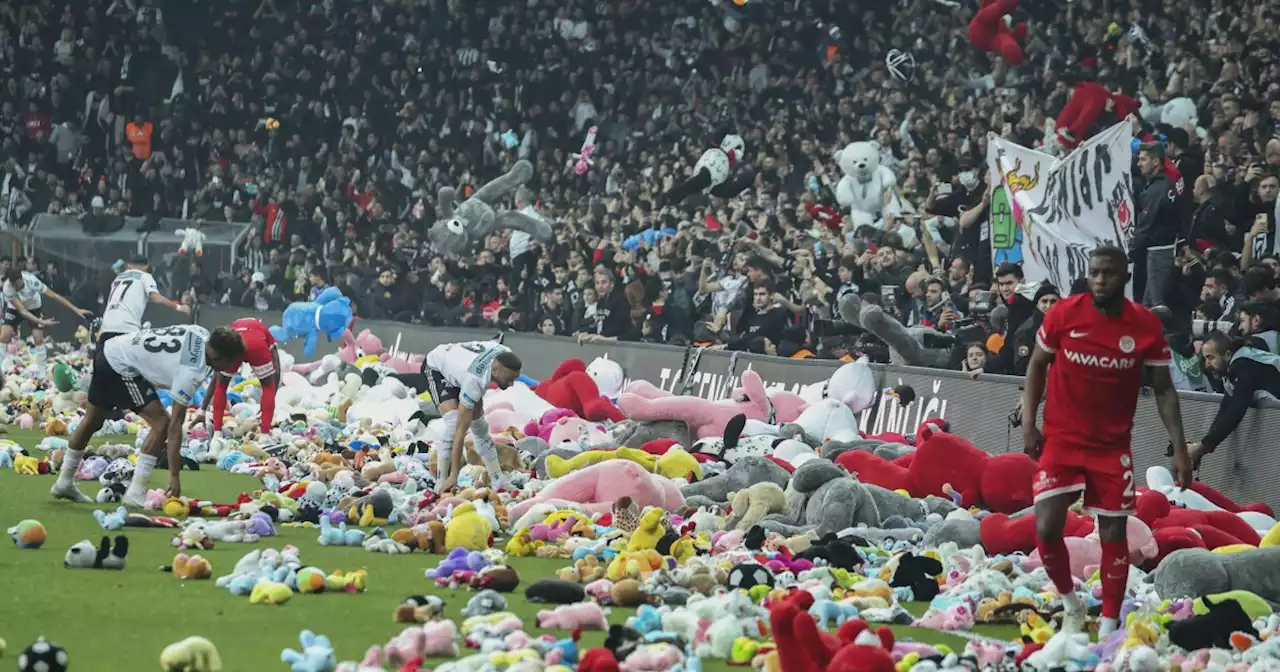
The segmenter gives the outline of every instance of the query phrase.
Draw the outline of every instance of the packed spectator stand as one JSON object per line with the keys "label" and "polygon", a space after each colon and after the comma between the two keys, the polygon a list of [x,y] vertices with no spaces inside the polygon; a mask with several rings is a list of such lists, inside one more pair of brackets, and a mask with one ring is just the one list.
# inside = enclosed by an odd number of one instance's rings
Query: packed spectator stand
{"label": "packed spectator stand", "polygon": [[[1192,357],[1205,323],[1230,322],[1251,332],[1271,330],[1280,260],[1274,200],[1280,187],[1280,37],[1275,6],[1265,2],[1025,0],[1012,17],[1031,26],[1018,67],[969,45],[970,3],[919,0],[879,3],[753,0],[747,2],[402,0],[395,2],[193,1],[0,2],[0,46],[6,78],[0,124],[4,139],[3,216],[11,230],[37,213],[122,215],[256,222],[233,274],[176,261],[168,276],[170,293],[267,312],[338,285],[363,317],[438,325],[489,326],[598,340],[692,343],[786,357],[887,356],[885,345],[840,318],[838,300],[855,293],[908,325],[926,325],[951,336],[930,345],[952,350],[952,366],[973,372],[1017,373],[1042,311],[1073,288],[1025,287],[1017,267],[994,267],[988,238],[987,133],[1035,147],[1082,74],[1153,104],[1180,95],[1196,101],[1202,133],[1158,128],[1187,185],[1186,202],[1145,224],[1149,235],[1179,241],[1175,269],[1161,293],[1172,341]],[[425,243],[439,187],[475,189],[519,159],[533,161],[536,175],[512,203],[554,221],[556,244],[544,246],[504,234],[491,234],[472,258],[447,261]],[[885,218],[880,228],[853,225],[836,202],[836,148],[874,138],[913,213]],[[726,132],[742,135],[755,185],[734,199],[692,198],[676,204],[662,198]],[[599,148],[588,174],[575,174],[572,157],[590,126],[599,127]],[[110,277],[74,287],[78,306],[95,306]],[[893,49],[915,65],[905,74],[885,61]],[[35,272],[58,275],[57,266],[21,258]]]}

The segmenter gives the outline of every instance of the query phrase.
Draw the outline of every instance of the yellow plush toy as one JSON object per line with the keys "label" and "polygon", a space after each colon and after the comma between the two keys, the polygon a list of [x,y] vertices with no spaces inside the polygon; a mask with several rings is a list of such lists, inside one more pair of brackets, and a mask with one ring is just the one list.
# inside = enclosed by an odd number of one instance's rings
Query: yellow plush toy
{"label": "yellow plush toy", "polygon": [[32,456],[19,454],[13,458],[13,467],[16,473],[23,475],[39,475],[39,460]]}
{"label": "yellow plush toy", "polygon": [[508,542],[505,547],[505,552],[509,555],[519,557],[528,557],[534,555],[539,547],[545,542],[537,541],[533,541],[529,528],[522,528],[514,533]]}
{"label": "yellow plush toy", "polygon": [[679,478],[702,479],[702,471],[698,462],[686,451],[680,448],[672,448],[662,455],[657,456],[641,450],[623,447],[615,450],[591,450],[582,452],[567,460],[553,455],[547,457],[545,464],[549,478],[558,478],[579,469],[613,459],[626,459],[642,466],[647,470],[669,478]]}
{"label": "yellow plush toy", "polygon": [[168,646],[162,652],[160,656],[160,663],[163,670],[174,672],[178,671],[189,672],[219,672],[224,668],[219,653],[215,645],[209,640],[203,637],[193,636]]}
{"label": "yellow plush toy", "polygon": [[492,526],[488,519],[477,512],[472,502],[465,502],[454,509],[450,520],[446,526],[445,546],[447,552],[460,548],[475,551],[487,550],[493,533]]}
{"label": "yellow plush toy", "polygon": [[651,574],[663,566],[663,559],[654,549],[641,551],[620,553],[610,564],[606,572],[606,578],[615,582],[625,578],[632,578],[643,581]]}
{"label": "yellow plush toy", "polygon": [[336,570],[325,579],[325,588],[329,591],[342,591],[355,593],[364,592],[367,587],[367,571],[363,569],[345,573],[341,570]]}
{"label": "yellow plush toy", "polygon": [[251,592],[250,599],[250,604],[258,604],[279,605],[289,601],[293,595],[293,591],[283,583],[267,580],[259,580]]}
{"label": "yellow plush toy", "polygon": [[1262,548],[1276,546],[1280,546],[1280,522],[1277,522],[1262,538],[1258,547]]}
{"label": "yellow plush toy", "polygon": [[663,523],[664,511],[659,508],[651,508],[643,514],[636,529],[632,534],[627,547],[627,551],[640,551],[656,549],[658,543],[665,534],[666,529]]}

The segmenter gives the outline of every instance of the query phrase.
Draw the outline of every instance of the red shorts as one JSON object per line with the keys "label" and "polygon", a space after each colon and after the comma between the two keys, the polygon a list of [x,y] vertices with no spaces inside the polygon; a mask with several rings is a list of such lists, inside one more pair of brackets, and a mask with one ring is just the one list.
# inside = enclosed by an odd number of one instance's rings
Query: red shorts
{"label": "red shorts", "polygon": [[1046,440],[1033,485],[1034,500],[1038,501],[1060,495],[1084,492],[1084,506],[1089,513],[1105,516],[1131,516],[1135,509],[1135,487],[1131,453],[1128,447],[1107,450],[1086,449],[1064,443]]}

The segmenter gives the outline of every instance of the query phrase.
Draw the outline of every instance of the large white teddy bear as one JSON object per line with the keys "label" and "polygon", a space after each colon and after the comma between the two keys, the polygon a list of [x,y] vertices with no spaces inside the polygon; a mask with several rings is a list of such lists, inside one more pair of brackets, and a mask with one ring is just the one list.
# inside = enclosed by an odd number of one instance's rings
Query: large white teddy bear
{"label": "large white teddy bear", "polygon": [[835,158],[844,175],[836,186],[836,199],[840,206],[850,210],[850,221],[855,227],[866,225],[882,228],[882,217],[884,213],[901,214],[901,205],[895,197],[896,176],[890,169],[880,164],[880,147],[875,141],[862,141],[851,143],[835,153]]}

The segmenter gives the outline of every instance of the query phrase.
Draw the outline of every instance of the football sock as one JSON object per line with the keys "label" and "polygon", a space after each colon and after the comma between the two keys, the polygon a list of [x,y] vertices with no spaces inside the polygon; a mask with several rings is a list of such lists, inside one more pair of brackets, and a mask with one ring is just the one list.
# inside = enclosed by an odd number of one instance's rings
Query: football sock
{"label": "football sock", "polygon": [[215,374],[216,378],[212,394],[214,395],[211,401],[211,418],[213,431],[216,433],[221,431],[223,425],[227,402],[228,385],[221,375]]}
{"label": "football sock", "polygon": [[1059,538],[1053,541],[1037,540],[1037,545],[1043,565],[1049,578],[1053,583],[1059,594],[1064,596],[1073,593],[1074,587],[1074,582],[1071,574],[1069,552],[1063,539]]}
{"label": "football sock", "polygon": [[64,453],[59,473],[57,479],[58,483],[69,483],[74,482],[77,469],[82,460],[84,455],[84,451],[77,451],[68,449]]}
{"label": "football sock", "polygon": [[443,439],[436,448],[436,476],[441,479],[448,478],[450,470],[450,462],[452,454],[452,444],[458,424],[458,412],[454,410],[448,412],[443,415],[442,429]]}
{"label": "football sock", "polygon": [[1114,618],[1102,617],[1099,621],[1097,634],[1099,641],[1111,635],[1118,627],[1118,619]]}
{"label": "football sock", "polygon": [[1101,546],[1101,556],[1102,568],[1101,572],[1102,602],[1101,616],[1105,618],[1118,619],[1125,594],[1129,573],[1129,557],[1127,541],[1102,541]]}
{"label": "football sock", "polygon": [[149,478],[157,462],[158,457],[146,454],[143,454],[139,456],[129,488],[129,491],[138,492],[145,492]]}
{"label": "football sock", "polygon": [[490,427],[485,417],[479,416],[470,425],[475,448],[491,478],[495,480],[500,479],[502,475],[502,471],[499,461],[497,450],[490,435]]}
{"label": "football sock", "polygon": [[32,359],[33,365],[36,369],[38,374],[43,376],[45,367],[47,360],[47,352],[45,346],[41,345],[37,346],[31,346],[29,350]]}

